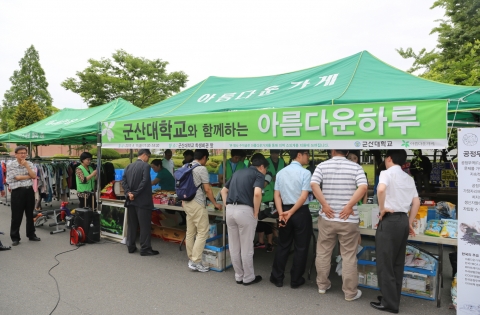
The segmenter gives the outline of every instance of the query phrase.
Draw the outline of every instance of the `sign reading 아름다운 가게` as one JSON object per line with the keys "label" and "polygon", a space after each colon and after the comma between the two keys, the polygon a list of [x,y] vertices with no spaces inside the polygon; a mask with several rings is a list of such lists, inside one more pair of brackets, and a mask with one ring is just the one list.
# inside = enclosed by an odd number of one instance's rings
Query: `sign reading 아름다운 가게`
{"label": "sign reading \uc544\ub984\ub2e4\uc6b4 \uac00\uac8c", "polygon": [[401,149],[417,148],[440,149],[447,146],[447,102],[443,100],[425,101],[303,107],[223,112],[217,112],[199,115],[163,117],[126,121],[106,122],[102,123],[102,146],[106,148],[159,148],[194,149],[198,148],[219,149],[243,148],[250,149],[293,149],[297,148],[316,149]]}

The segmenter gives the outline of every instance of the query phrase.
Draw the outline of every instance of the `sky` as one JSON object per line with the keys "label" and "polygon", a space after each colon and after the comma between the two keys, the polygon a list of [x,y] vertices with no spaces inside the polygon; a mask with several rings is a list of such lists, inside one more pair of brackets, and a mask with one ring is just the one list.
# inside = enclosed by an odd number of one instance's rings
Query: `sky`
{"label": "sky", "polygon": [[365,50],[391,65],[405,71],[410,68],[413,60],[404,60],[395,49],[412,47],[416,52],[423,48],[434,49],[437,43],[437,35],[430,33],[445,13],[442,9],[429,9],[434,1],[418,0],[388,1],[384,0],[338,0],[334,1],[312,0],[271,1],[267,0],[220,0],[167,1],[161,0],[148,1],[96,0],[69,1],[37,0],[30,1],[14,0],[0,0],[0,98],[12,86],[9,80],[28,47],[34,45],[40,56],[40,62],[45,72],[54,106],[58,108],[88,108],[79,95],[60,87],[61,82],[88,67],[88,59],[110,58],[116,50],[121,49],[135,56],[168,61],[167,71],[183,71],[189,76],[186,88],[190,87],[210,76],[233,77],[253,77],[284,73],[308,68],[346,57]]}

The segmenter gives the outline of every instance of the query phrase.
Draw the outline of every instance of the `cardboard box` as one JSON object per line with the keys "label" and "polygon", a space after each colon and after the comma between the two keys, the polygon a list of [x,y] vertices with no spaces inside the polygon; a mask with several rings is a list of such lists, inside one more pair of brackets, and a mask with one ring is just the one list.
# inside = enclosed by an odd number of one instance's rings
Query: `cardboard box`
{"label": "cardboard box", "polygon": [[204,266],[208,266],[211,270],[218,271],[223,271],[223,258],[225,253],[226,261],[226,268],[230,268],[232,265],[228,245],[227,243],[225,247],[222,246],[223,240],[223,234],[221,234],[207,240],[204,250],[202,254],[202,262]]}
{"label": "cardboard box", "polygon": [[180,243],[184,240],[186,235],[186,231],[184,230],[179,229],[175,228],[162,227],[163,231],[163,240],[171,242]]}

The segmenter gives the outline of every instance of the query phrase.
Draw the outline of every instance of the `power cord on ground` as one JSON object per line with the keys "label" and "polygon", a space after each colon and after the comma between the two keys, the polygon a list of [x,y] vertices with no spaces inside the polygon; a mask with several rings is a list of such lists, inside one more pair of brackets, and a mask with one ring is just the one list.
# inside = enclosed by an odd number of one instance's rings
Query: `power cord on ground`
{"label": "power cord on ground", "polygon": [[[76,245],[76,248],[66,251],[59,253],[54,256],[54,258],[57,262],[56,264],[49,269],[48,273],[54,280],[56,284],[58,295],[57,303],[53,309],[49,314],[50,315],[54,314],[53,313],[56,309],[57,308],[60,301],[60,292],[58,283],[55,277],[50,273],[54,268],[60,264],[60,261],[56,259],[59,256],[66,253],[71,252],[76,250],[82,246],[86,244],[83,243]],[[95,244],[119,244],[121,243],[104,240],[103,242],[98,242]]]}

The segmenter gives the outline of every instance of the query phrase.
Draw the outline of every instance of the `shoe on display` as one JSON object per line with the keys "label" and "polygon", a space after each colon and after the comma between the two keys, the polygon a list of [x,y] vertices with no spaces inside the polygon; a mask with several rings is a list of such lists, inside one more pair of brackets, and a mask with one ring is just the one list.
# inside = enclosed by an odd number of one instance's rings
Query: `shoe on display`
{"label": "shoe on display", "polygon": [[361,290],[357,290],[357,294],[352,298],[345,298],[346,301],[353,301],[358,299],[362,296],[362,292]]}
{"label": "shoe on display", "polygon": [[258,242],[254,244],[254,248],[265,248],[265,244],[263,243]]}
{"label": "shoe on display", "polygon": [[323,290],[319,289],[318,292],[321,294],[325,294],[327,291],[328,290],[332,287],[331,286],[330,284],[329,287],[327,289]]}
{"label": "shoe on display", "polygon": [[266,252],[269,253],[273,251],[273,245],[269,243],[270,244],[267,244],[266,248]]}
{"label": "shoe on display", "polygon": [[204,266],[201,262],[199,263],[194,263],[195,269],[196,271],[203,272],[208,272],[210,270],[209,267]]}
{"label": "shoe on display", "polygon": [[247,283],[243,283],[244,286],[247,286],[252,284],[259,283],[262,279],[263,278],[259,275],[257,275],[254,280],[251,280],[253,281]]}

